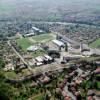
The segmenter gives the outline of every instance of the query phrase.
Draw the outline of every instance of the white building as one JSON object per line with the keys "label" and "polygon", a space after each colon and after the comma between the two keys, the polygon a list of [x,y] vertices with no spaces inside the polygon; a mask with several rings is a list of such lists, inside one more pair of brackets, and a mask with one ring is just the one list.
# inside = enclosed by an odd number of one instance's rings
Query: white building
{"label": "white building", "polygon": [[32,52],[36,51],[40,48],[36,46],[31,46],[27,48],[27,51]]}
{"label": "white building", "polygon": [[35,60],[38,62],[43,62],[44,60],[42,56],[38,56],[40,57],[36,57]]}
{"label": "white building", "polygon": [[48,60],[52,60],[52,58],[50,56],[46,55],[43,56]]}
{"label": "white building", "polygon": [[64,47],[66,45],[64,43],[58,40],[52,40],[54,44],[55,44],[60,47]]}
{"label": "white building", "polygon": [[35,34],[33,31],[32,33],[26,34],[25,37],[28,37],[36,35]]}
{"label": "white building", "polygon": [[38,28],[33,26],[32,29],[35,31],[37,31],[41,33],[44,32],[42,30]]}

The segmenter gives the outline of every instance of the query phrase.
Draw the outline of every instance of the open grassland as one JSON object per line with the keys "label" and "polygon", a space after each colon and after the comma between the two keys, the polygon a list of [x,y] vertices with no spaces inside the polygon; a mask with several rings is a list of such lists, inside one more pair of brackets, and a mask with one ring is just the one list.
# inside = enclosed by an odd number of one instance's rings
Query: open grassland
{"label": "open grassland", "polygon": [[91,48],[100,48],[100,38],[98,39],[92,43],[90,45]]}
{"label": "open grassland", "polygon": [[19,76],[13,71],[9,72],[7,72],[5,73],[5,77],[11,79],[19,79]]}

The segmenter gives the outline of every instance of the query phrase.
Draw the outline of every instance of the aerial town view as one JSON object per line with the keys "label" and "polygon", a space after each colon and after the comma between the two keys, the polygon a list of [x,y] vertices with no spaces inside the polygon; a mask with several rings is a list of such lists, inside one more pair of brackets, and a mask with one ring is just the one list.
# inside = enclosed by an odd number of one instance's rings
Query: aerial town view
{"label": "aerial town view", "polygon": [[0,0],[0,100],[100,100],[100,0]]}

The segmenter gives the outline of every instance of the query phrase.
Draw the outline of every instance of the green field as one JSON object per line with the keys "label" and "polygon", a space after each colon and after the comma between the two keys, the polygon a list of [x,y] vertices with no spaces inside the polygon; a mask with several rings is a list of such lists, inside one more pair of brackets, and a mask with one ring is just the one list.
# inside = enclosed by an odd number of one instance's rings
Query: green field
{"label": "green field", "polygon": [[46,42],[52,40],[54,38],[49,34],[41,34],[43,35],[34,36],[31,38],[37,42]]}
{"label": "green field", "polygon": [[29,38],[27,38],[17,39],[18,46],[19,45],[20,45],[24,51],[25,50],[29,47],[29,46],[40,43],[51,41],[53,38],[54,37],[49,34],[44,34],[35,36],[32,37],[33,41],[30,41]]}
{"label": "green field", "polygon": [[32,45],[32,42],[29,41],[28,38],[21,38],[23,39],[18,39],[17,41],[18,45],[22,47],[23,50],[25,50],[30,46]]}
{"label": "green field", "polygon": [[9,72],[7,72],[5,73],[5,77],[12,79],[19,79],[18,75],[13,71]]}
{"label": "green field", "polygon": [[39,56],[44,56],[42,55],[46,54],[46,52],[42,50],[38,50],[38,51],[32,53],[34,58],[38,57]]}
{"label": "green field", "polygon": [[13,5],[7,4],[0,4],[0,14],[5,13],[7,13],[15,10],[15,7]]}
{"label": "green field", "polygon": [[92,43],[90,45],[91,48],[100,48],[100,38],[98,39]]}

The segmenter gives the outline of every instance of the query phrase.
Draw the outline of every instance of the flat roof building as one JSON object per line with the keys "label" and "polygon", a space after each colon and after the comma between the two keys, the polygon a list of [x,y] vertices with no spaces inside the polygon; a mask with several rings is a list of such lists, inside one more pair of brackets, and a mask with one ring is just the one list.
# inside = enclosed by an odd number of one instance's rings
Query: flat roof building
{"label": "flat roof building", "polygon": [[42,56],[37,57],[35,58],[37,62],[43,62],[44,60]]}
{"label": "flat roof building", "polygon": [[52,59],[50,56],[46,55],[44,55],[45,58],[49,60],[53,60]]}

